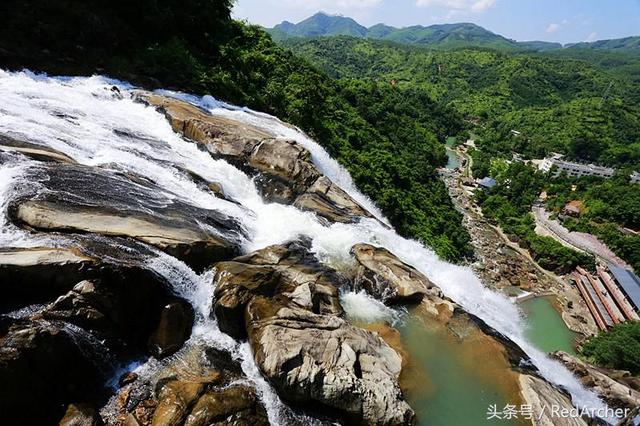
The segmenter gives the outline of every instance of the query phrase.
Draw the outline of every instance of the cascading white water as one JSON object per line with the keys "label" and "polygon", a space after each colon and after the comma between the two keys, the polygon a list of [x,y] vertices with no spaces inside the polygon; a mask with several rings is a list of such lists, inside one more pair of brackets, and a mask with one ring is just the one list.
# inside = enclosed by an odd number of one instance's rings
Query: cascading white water
{"label": "cascading white water", "polygon": [[[127,84],[101,77],[79,78],[52,78],[27,72],[13,73],[0,71],[0,133],[11,134],[63,153],[82,164],[130,172],[152,180],[174,198],[197,207],[218,210],[238,219],[246,228],[248,236],[242,243],[244,251],[248,251],[291,240],[301,235],[311,238],[314,250],[321,261],[339,269],[353,262],[349,251],[353,244],[363,242],[385,247],[429,277],[452,299],[521,346],[548,380],[564,387],[571,392],[575,404],[581,407],[602,408],[603,404],[592,392],[588,391],[559,363],[552,360],[528,343],[524,335],[525,325],[516,306],[505,297],[485,288],[469,268],[453,265],[439,259],[434,252],[415,241],[402,238],[376,220],[367,219],[355,224],[334,224],[328,227],[312,213],[300,211],[291,206],[264,202],[251,179],[242,172],[224,161],[214,159],[173,132],[167,120],[152,108],[133,101]],[[259,375],[246,345],[241,345],[219,331],[215,320],[209,317],[213,290],[210,272],[198,275],[177,259],[156,251],[157,255],[148,260],[149,267],[167,279],[178,293],[194,305],[198,318],[192,339],[200,339],[232,353],[242,361],[245,372],[254,382],[266,405],[272,422],[279,423],[280,413],[285,409],[268,385]],[[223,104],[210,97],[201,98],[170,92],[164,93],[183,98],[217,115],[231,116],[235,120],[251,123],[281,138],[294,139],[311,151],[313,160],[317,167],[358,201],[384,221],[374,204],[358,191],[348,173],[315,142],[298,130],[271,116]],[[6,202],[20,186],[30,184],[21,179],[23,170],[38,163],[16,155],[16,161],[0,162],[0,218],[3,230],[0,234],[0,247],[35,244],[33,237],[8,224],[6,216]],[[193,172],[209,181],[221,183],[225,193],[239,204],[225,201],[200,188],[185,171]],[[358,296],[348,295],[346,303]]]}

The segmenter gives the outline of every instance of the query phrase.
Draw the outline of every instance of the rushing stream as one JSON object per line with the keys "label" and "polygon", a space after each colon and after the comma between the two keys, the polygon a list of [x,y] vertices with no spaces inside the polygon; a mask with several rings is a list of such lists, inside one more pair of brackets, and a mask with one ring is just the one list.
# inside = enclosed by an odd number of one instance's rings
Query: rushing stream
{"label": "rushing stream", "polygon": [[[80,78],[52,78],[27,72],[13,73],[0,71],[0,133],[14,135],[65,154],[78,163],[132,173],[153,181],[176,199],[197,207],[221,211],[241,221],[247,235],[241,245],[246,252],[291,240],[301,235],[311,237],[313,250],[322,262],[339,269],[351,263],[350,249],[355,243],[366,242],[387,248],[405,262],[417,268],[439,286],[446,295],[521,346],[548,380],[564,387],[570,392],[576,406],[596,408],[604,405],[592,392],[588,391],[559,362],[553,361],[527,341],[524,322],[518,309],[508,298],[485,288],[469,268],[453,265],[439,259],[433,251],[417,242],[402,238],[376,220],[366,219],[356,224],[334,224],[326,227],[314,214],[284,205],[264,202],[251,179],[241,171],[222,160],[217,160],[173,132],[165,117],[153,108],[134,101],[130,95],[133,88],[124,83],[102,77]],[[248,345],[239,343],[219,331],[214,319],[209,318],[212,293],[210,271],[199,276],[181,261],[153,249],[146,262],[148,266],[170,282],[176,293],[193,303],[198,318],[191,341],[202,341],[228,351],[242,361],[243,369],[259,391],[273,423],[286,423],[282,416],[287,410],[259,374],[253,362]],[[271,116],[223,104],[210,97],[199,98],[170,92],[163,92],[196,104],[213,114],[251,123],[281,138],[294,139],[309,150],[317,168],[383,221],[382,215],[372,202],[358,191],[348,173],[315,142],[296,129]],[[64,246],[72,242],[43,236],[34,236],[8,223],[6,216],[6,203],[31,184],[25,180],[25,172],[38,166],[37,162],[17,154],[5,154],[0,165],[0,220],[0,247],[55,245]],[[186,171],[191,171],[211,182],[220,182],[225,193],[237,203],[218,198],[195,184]],[[358,295],[344,295],[343,300],[347,311],[360,315],[387,315],[381,306],[376,313],[363,308]],[[405,331],[406,338],[412,339],[416,333]]]}

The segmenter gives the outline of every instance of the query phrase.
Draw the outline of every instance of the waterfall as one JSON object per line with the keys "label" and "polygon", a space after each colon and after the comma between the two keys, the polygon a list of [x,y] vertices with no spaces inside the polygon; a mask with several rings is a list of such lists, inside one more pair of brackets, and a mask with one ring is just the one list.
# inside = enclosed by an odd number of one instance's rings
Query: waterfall
{"label": "waterfall", "polygon": [[[248,232],[242,243],[242,249],[247,252],[273,244],[283,243],[304,234],[312,240],[312,248],[322,262],[340,269],[352,263],[350,249],[353,244],[362,242],[385,247],[405,262],[415,267],[440,287],[446,295],[521,346],[548,380],[569,390],[578,407],[600,408],[604,406],[595,394],[585,389],[569,371],[527,342],[524,332],[526,326],[517,307],[505,297],[484,287],[470,269],[442,261],[432,250],[416,241],[403,238],[377,220],[365,219],[355,224],[325,224],[310,212],[303,212],[291,206],[264,202],[251,178],[227,162],[215,159],[174,132],[164,116],[151,107],[135,102],[130,95],[132,87],[125,83],[97,76],[86,78],[53,78],[28,72],[5,72],[0,70],[0,133],[13,135],[64,154],[81,164],[144,176],[165,190],[174,199],[197,207],[221,211],[239,220]],[[146,264],[172,284],[175,292],[192,303],[197,316],[192,339],[199,339],[230,352],[241,361],[246,375],[253,381],[269,412],[270,420],[277,424],[286,409],[257,371],[247,345],[240,344],[221,332],[209,314],[213,293],[211,272],[197,274],[180,261],[155,249]],[[216,115],[225,116],[257,126],[279,138],[293,139],[308,149],[317,168],[385,223],[383,215],[368,198],[358,191],[349,174],[316,143],[297,129],[271,116],[222,103],[209,96],[203,98],[167,91],[164,95],[180,97]],[[5,204],[29,183],[20,178],[26,170],[38,167],[38,163],[16,154],[2,154],[0,165],[0,218],[1,223],[0,246],[34,246],[42,243],[42,237],[30,235],[8,223]],[[187,172],[192,172],[211,182],[217,182],[234,202],[218,198],[194,183]],[[380,306],[371,305],[376,315],[388,315]],[[356,295],[347,295],[345,303],[358,303]],[[59,239],[55,244],[64,245],[69,243]]]}

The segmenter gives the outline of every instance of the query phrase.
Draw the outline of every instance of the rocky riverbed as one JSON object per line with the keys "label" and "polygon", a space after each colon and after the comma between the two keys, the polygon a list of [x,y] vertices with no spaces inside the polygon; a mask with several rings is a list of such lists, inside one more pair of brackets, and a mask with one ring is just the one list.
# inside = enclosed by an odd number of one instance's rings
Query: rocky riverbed
{"label": "rocky riverbed", "polygon": [[179,94],[173,97],[131,89],[98,78],[70,80],[0,72],[0,93],[5,101],[0,128],[1,221],[0,280],[4,287],[0,316],[0,407],[4,424],[220,425],[225,424],[349,424],[408,425],[420,420],[405,398],[407,354],[390,324],[362,327],[349,321],[340,295],[358,292],[398,310],[413,310],[452,341],[471,343],[507,379],[517,401],[530,402],[540,413],[548,405],[601,404],[567,372],[522,343],[517,324],[504,319],[516,312],[508,300],[483,288],[468,269],[444,263],[421,245],[398,237],[339,167],[319,147],[277,119],[224,106],[213,112]]}
{"label": "rocky riverbed", "polygon": [[539,296],[553,294],[557,300],[555,306],[560,312],[564,321],[570,329],[586,337],[596,334],[598,329],[577,289],[568,284],[563,278],[541,268],[528,254],[525,250],[517,246],[517,242],[511,241],[495,226],[489,223],[473,200],[471,191],[462,185],[462,179],[458,172],[446,170],[442,175],[456,207],[464,216],[463,222],[471,236],[476,260],[471,266],[486,285],[508,293],[515,288]]}

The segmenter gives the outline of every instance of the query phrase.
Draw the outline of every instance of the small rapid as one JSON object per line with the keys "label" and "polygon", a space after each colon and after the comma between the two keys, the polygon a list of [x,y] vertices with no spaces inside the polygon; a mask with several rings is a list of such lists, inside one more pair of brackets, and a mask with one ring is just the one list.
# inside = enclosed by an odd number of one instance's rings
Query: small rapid
{"label": "small rapid", "polygon": [[[176,134],[161,113],[133,99],[133,88],[125,83],[97,76],[85,78],[53,78],[28,72],[7,72],[0,70],[0,134],[13,135],[64,154],[80,164],[141,176],[152,181],[164,190],[168,197],[201,208],[220,211],[240,221],[247,232],[242,242],[242,251],[249,252],[273,244],[283,243],[304,235],[312,240],[312,249],[323,263],[340,270],[353,264],[350,249],[355,243],[367,243],[384,247],[431,279],[450,298],[522,347],[546,379],[569,390],[576,406],[596,409],[605,407],[595,394],[585,389],[569,371],[530,344],[525,337],[525,323],[518,309],[508,298],[486,288],[470,269],[443,261],[431,250],[418,242],[400,237],[394,230],[373,219],[364,219],[355,224],[326,224],[310,212],[303,212],[291,206],[264,202],[250,177],[227,162],[213,159],[209,154]],[[228,352],[240,362],[246,375],[258,390],[273,424],[287,424],[283,416],[292,415],[259,373],[246,343],[239,343],[220,331],[214,318],[210,316],[214,288],[212,270],[198,275],[180,260],[153,249],[145,264],[171,284],[174,291],[193,305],[197,318],[190,344],[202,342]],[[318,169],[386,224],[386,219],[371,201],[357,189],[349,174],[322,147],[299,130],[271,116],[222,103],[209,96],[202,98],[163,90],[164,95],[180,97],[215,115],[226,116],[261,128],[278,138],[293,139],[309,150]],[[24,177],[25,170],[36,167],[38,163],[19,154],[3,153],[0,165],[0,247],[33,246],[48,244],[69,244],[63,239],[35,236],[10,224],[6,215],[7,203],[29,183]],[[400,314],[369,300],[366,311],[357,312],[365,305],[360,294],[344,294],[341,299],[350,313],[359,318],[374,315],[386,319]],[[219,198],[198,186],[189,174],[195,174],[210,182],[219,183],[231,201]]]}

